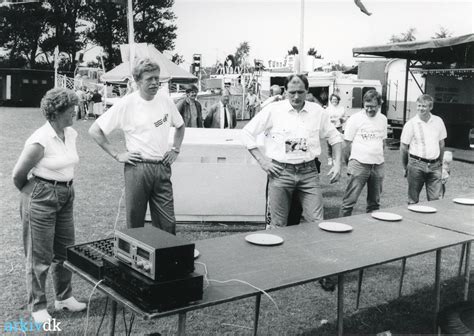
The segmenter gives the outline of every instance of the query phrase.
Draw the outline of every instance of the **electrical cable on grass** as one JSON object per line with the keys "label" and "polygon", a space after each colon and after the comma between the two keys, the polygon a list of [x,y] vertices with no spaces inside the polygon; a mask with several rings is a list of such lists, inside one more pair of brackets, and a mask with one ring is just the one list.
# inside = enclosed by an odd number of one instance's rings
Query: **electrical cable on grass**
{"label": "electrical cable on grass", "polygon": [[135,313],[134,315],[133,311],[130,319],[129,326],[128,335],[130,336],[131,334],[132,328],[135,318]]}
{"label": "electrical cable on grass", "polygon": [[88,322],[89,316],[90,304],[92,296],[95,290],[98,286],[103,280],[103,279],[97,282],[93,288],[89,297],[87,306],[86,323],[85,325],[84,336],[87,336]]}
{"label": "electrical cable on grass", "polygon": [[276,308],[279,313],[281,311],[280,310],[277,304],[274,300],[266,291],[255,286],[250,283],[243,280],[237,279],[231,279],[222,281],[208,278],[208,273],[206,264],[201,262],[194,262],[203,266],[205,271],[204,278],[207,283],[207,286],[203,289],[205,289],[209,286],[210,282],[214,282],[222,284],[233,282],[237,282],[242,283],[251,287],[257,290],[262,293],[267,297],[269,298]]}
{"label": "electrical cable on grass", "polygon": [[122,190],[120,198],[118,204],[117,213],[114,224],[112,232],[109,232],[105,235],[108,236],[111,234],[113,235],[111,236],[115,236],[116,227],[117,225],[120,213],[121,204],[124,197],[125,191],[125,187],[123,187]]}
{"label": "electrical cable on grass", "polygon": [[127,335],[127,331],[128,329],[125,316],[125,307],[122,307],[122,313],[124,325],[125,333],[125,335]]}
{"label": "electrical cable on grass", "polygon": [[107,295],[106,300],[104,311],[102,315],[102,317],[100,321],[99,325],[97,329],[96,336],[98,336],[103,322],[105,318],[106,312],[107,314],[107,310],[109,298]]}
{"label": "electrical cable on grass", "polygon": [[125,192],[125,186],[124,188],[123,186],[122,191],[119,201],[118,205],[117,214],[114,225],[114,230],[113,232],[115,233],[120,213],[121,202],[122,202]]}

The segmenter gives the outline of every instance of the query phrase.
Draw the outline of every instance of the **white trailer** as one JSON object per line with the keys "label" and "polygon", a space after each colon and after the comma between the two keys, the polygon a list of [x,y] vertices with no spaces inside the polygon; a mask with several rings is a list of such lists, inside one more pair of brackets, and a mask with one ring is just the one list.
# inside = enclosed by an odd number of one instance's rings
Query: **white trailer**
{"label": "white trailer", "polygon": [[[320,101],[323,105],[327,105],[329,96],[334,93],[340,96],[341,100],[340,104],[345,108],[347,114],[350,115],[360,110],[363,106],[362,101],[363,96],[369,89],[374,89],[381,94],[382,92],[382,86],[379,80],[372,80],[358,79],[354,76],[338,76],[332,72],[308,72],[309,92]],[[283,86],[286,78],[291,73],[265,73],[258,79],[261,86],[262,101],[269,96],[269,90],[272,85],[276,85]]]}

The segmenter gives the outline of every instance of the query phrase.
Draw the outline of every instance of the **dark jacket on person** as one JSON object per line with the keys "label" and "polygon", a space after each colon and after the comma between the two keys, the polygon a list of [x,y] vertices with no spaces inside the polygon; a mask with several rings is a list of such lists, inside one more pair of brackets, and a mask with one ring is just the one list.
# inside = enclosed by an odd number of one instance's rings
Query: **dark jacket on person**
{"label": "dark jacket on person", "polygon": [[[190,100],[191,99],[183,99],[176,104],[177,108],[181,115],[184,121],[185,125],[185,127],[191,127],[191,108],[190,104],[194,102]],[[200,103],[196,100],[194,101],[196,107],[197,117],[196,124],[198,128],[203,128],[202,108]]]}
{"label": "dark jacket on person", "polygon": [[[210,108],[209,112],[206,117],[204,121],[204,127],[209,128],[220,128],[220,115],[221,101]],[[237,123],[236,118],[236,113],[234,108],[229,104],[227,104],[226,108],[228,109],[230,116],[230,120],[228,120],[229,126],[229,128],[235,128]]]}

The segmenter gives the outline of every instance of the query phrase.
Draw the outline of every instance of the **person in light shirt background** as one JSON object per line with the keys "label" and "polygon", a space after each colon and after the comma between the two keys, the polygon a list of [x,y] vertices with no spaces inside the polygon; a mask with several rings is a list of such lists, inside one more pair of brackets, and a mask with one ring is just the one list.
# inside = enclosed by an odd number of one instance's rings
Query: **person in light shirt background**
{"label": "person in light shirt background", "polygon": [[417,98],[417,115],[412,118],[404,125],[400,139],[401,143],[400,148],[403,166],[408,184],[408,204],[416,204],[419,200],[419,194],[425,184],[427,199],[429,201],[439,199],[442,192],[442,174],[443,154],[447,132],[443,120],[439,117],[431,114],[434,103],[433,98],[427,94],[423,94]]}
{"label": "person in light shirt background", "polygon": [[75,109],[79,102],[77,95],[70,89],[57,88],[48,91],[41,101],[41,110],[47,121],[26,140],[24,148],[13,170],[13,183],[21,193],[20,214],[23,226],[23,238],[26,261],[26,277],[28,301],[28,307],[35,323],[44,323],[52,318],[47,310],[46,289],[46,280],[49,270],[51,270],[55,295],[55,310],[83,311],[87,305],[77,301],[72,295],[71,279],[73,274],[63,266],[66,256],[66,247],[75,244],[73,209],[75,194],[73,185],[74,169],[79,160],[76,148],[77,132],[71,127],[76,113]]}
{"label": "person in light shirt background", "polygon": [[387,118],[380,111],[382,100],[381,96],[376,90],[372,89],[365,93],[363,99],[363,109],[353,115],[347,120],[344,134],[345,146],[345,154],[344,158],[347,163],[347,172],[349,179],[342,201],[341,216],[351,216],[354,207],[365,185],[367,185],[367,201],[366,210],[368,213],[379,209],[385,169],[384,164],[384,142],[387,137]]}
{"label": "person in light shirt background", "polygon": [[[328,114],[331,122],[335,127],[342,135],[343,132],[343,125],[346,119],[344,107],[340,103],[341,98],[336,94],[332,93],[329,99],[329,104],[326,109],[326,111]],[[328,165],[333,165],[332,147],[328,143]]]}

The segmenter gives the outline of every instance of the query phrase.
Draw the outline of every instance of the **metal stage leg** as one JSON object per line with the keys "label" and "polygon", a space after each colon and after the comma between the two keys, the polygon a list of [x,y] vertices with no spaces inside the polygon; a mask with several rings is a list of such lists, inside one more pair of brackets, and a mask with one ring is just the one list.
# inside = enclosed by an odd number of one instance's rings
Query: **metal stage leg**
{"label": "metal stage leg", "polygon": [[115,326],[117,310],[117,303],[114,299],[110,298],[111,302],[111,311],[109,317],[109,333],[107,333],[111,336],[113,336],[115,332]]}
{"label": "metal stage leg", "polygon": [[435,302],[434,323],[434,331],[436,334],[438,330],[437,321],[437,317],[439,312],[440,306],[440,282],[441,260],[441,249],[437,249],[439,250],[436,250],[436,257],[435,278]]}
{"label": "metal stage leg", "polygon": [[461,245],[463,246],[462,247],[461,252],[459,265],[458,274],[459,278],[462,274],[462,271],[464,258],[466,251],[466,243]]}
{"label": "metal stage leg", "polygon": [[338,292],[337,313],[337,334],[338,336],[342,336],[343,334],[343,329],[344,307],[344,274],[340,274],[339,276],[338,274]]}
{"label": "metal stage leg", "polygon": [[359,271],[358,286],[356,302],[356,309],[359,309],[360,297],[361,293],[361,289],[363,280],[363,276],[364,270],[362,269],[360,270]]}
{"label": "metal stage leg", "polygon": [[406,265],[407,258],[403,258],[402,261],[402,266],[400,278],[399,287],[398,297],[401,297],[402,295],[402,290],[404,278],[405,273]]}
{"label": "metal stage leg", "polygon": [[180,336],[185,336],[186,332],[186,313],[180,313],[178,316],[178,330],[177,335]]}
{"label": "metal stage leg", "polygon": [[466,248],[465,259],[465,265],[464,284],[464,301],[468,300],[469,289],[470,275],[470,269],[471,249],[471,242],[469,242],[465,244]]}
{"label": "metal stage leg", "polygon": [[260,308],[261,297],[261,293],[258,293],[256,296],[255,304],[254,317],[254,330],[253,335],[256,336],[258,331],[259,314]]}

